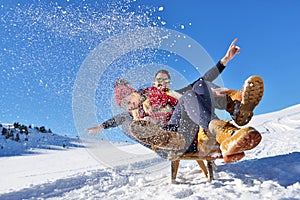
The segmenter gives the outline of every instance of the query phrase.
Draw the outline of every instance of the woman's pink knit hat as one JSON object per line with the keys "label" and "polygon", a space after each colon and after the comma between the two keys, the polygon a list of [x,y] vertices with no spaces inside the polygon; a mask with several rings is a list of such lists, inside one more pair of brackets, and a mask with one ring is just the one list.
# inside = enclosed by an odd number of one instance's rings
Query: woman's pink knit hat
{"label": "woman's pink knit hat", "polygon": [[134,92],[138,92],[136,90],[128,85],[129,84],[127,80],[123,79],[118,79],[115,84],[114,93],[114,97],[117,105],[120,106],[122,100]]}

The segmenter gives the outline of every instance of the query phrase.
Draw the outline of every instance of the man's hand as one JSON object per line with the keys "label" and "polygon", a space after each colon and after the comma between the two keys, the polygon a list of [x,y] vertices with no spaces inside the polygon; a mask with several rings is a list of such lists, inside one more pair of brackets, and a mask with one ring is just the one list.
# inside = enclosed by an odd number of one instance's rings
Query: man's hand
{"label": "man's hand", "polygon": [[237,37],[236,40],[235,38],[229,47],[225,55],[221,60],[221,62],[225,67],[229,61],[235,57],[235,55],[240,53],[240,47],[235,45],[236,41],[237,43]]}
{"label": "man's hand", "polygon": [[222,97],[226,96],[226,92],[229,90],[226,88],[212,88],[212,93],[214,97]]}

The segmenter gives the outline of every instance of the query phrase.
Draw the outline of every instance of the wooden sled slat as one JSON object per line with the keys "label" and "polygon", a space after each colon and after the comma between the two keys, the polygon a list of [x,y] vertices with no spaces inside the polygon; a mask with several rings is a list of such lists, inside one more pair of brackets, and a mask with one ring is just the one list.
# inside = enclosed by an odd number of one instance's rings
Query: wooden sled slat
{"label": "wooden sled slat", "polygon": [[204,174],[207,179],[208,177],[208,172],[206,167],[203,161],[204,160],[196,160],[201,169]]}
{"label": "wooden sled slat", "polygon": [[[213,176],[213,168],[214,162],[217,158],[218,159],[222,158],[222,155],[216,156],[217,155],[214,156],[211,154],[207,156],[204,155],[199,152],[195,152],[197,153],[188,153],[184,154],[178,158],[175,158],[177,159],[171,161],[171,181],[172,183],[176,183],[176,179],[180,161],[183,160],[196,160],[196,161],[200,167],[205,176],[208,180],[210,182],[214,179]],[[214,150],[216,151],[212,151],[212,153],[219,152],[219,150]],[[207,164],[205,165],[204,161],[206,161]]]}
{"label": "wooden sled slat", "polygon": [[[205,164],[203,160],[196,160],[201,169],[205,176],[208,180],[210,183],[213,179],[213,160],[207,161],[207,167]],[[171,181],[172,183],[176,183],[176,179],[179,166],[180,160],[174,160],[176,161],[171,161]]]}
{"label": "wooden sled slat", "polygon": [[177,174],[179,166],[180,160],[174,160],[176,161],[171,161],[171,179],[172,183],[175,183],[176,181],[175,182]]}

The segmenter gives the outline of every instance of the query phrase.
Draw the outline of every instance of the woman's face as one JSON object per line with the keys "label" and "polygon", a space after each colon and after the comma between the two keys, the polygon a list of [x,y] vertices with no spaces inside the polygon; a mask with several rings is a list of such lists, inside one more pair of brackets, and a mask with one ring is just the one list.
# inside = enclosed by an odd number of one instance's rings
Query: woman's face
{"label": "woman's face", "polygon": [[124,98],[121,103],[121,107],[129,111],[133,110],[137,108],[138,108],[140,101],[140,95],[137,93],[135,92],[131,94]]}
{"label": "woman's face", "polygon": [[163,73],[158,73],[156,77],[155,76],[154,85],[155,87],[161,90],[164,90],[169,89],[170,85],[170,80],[167,74]]}

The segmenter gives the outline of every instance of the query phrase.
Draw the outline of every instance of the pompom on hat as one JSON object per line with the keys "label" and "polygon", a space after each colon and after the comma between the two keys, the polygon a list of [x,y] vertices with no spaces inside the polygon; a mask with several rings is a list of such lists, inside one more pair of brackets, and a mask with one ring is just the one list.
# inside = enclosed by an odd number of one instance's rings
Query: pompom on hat
{"label": "pompom on hat", "polygon": [[131,94],[138,91],[128,85],[130,83],[127,80],[123,79],[117,79],[117,80],[114,87],[114,98],[116,102],[117,105],[120,106],[123,99],[130,95]]}

